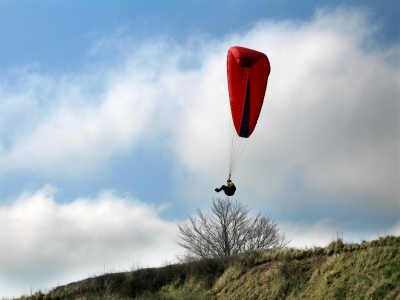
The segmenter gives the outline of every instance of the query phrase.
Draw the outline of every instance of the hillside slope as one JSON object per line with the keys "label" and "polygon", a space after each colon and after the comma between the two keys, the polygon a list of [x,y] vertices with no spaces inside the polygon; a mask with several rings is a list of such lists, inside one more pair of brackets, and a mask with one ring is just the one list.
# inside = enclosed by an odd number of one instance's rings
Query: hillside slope
{"label": "hillside slope", "polygon": [[400,237],[387,236],[374,241],[357,244],[345,244],[339,239],[334,241],[324,248],[316,247],[304,250],[294,249],[260,251],[223,260],[219,259],[182,264],[171,265],[160,268],[143,269],[132,272],[106,274],[55,288],[45,294],[38,292],[34,295],[20,297],[21,300],[42,299],[155,299],[400,299]]}

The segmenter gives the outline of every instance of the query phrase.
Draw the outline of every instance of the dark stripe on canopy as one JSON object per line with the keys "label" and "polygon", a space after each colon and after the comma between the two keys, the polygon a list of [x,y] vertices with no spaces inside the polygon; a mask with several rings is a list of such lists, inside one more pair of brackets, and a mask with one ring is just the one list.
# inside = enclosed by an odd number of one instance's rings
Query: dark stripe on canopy
{"label": "dark stripe on canopy", "polygon": [[246,89],[246,95],[241,125],[240,130],[240,137],[247,138],[249,137],[249,133],[250,115],[250,79],[248,78]]}

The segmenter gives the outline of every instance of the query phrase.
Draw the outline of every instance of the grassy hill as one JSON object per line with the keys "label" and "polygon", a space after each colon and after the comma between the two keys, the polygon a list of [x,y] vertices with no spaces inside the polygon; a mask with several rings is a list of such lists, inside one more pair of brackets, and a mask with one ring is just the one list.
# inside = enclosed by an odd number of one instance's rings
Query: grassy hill
{"label": "grassy hill", "polygon": [[164,267],[143,269],[132,272],[106,274],[55,288],[44,294],[38,291],[35,295],[19,297],[20,300],[47,299],[152,299],[289,299],[400,299],[400,237],[388,236],[374,241],[357,244],[345,244],[339,239],[332,242],[324,248],[318,247],[307,249],[264,250],[226,259],[218,259],[182,264],[169,265]]}

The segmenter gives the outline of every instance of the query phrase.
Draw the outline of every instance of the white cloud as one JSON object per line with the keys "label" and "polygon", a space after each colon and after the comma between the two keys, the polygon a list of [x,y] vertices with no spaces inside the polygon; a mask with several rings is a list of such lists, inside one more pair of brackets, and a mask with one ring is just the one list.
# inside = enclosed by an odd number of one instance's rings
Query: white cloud
{"label": "white cloud", "polygon": [[339,225],[335,225],[331,220],[327,219],[323,219],[313,224],[307,224],[304,222],[294,223],[288,222],[284,222],[280,224],[280,229],[290,241],[288,247],[299,248],[310,247],[315,246],[324,247],[330,243],[330,242],[338,237],[343,239],[343,227]]}
{"label": "white cloud", "polygon": [[[265,52],[269,57],[272,67],[264,105],[257,128],[251,138],[233,177],[239,183],[238,195],[247,195],[250,201],[274,203],[276,198],[288,202],[297,201],[302,195],[321,205],[332,200],[346,206],[351,198],[353,204],[380,210],[384,213],[390,212],[398,199],[399,167],[398,101],[399,97],[399,47],[382,50],[373,43],[378,27],[370,23],[366,11],[339,9],[333,12],[318,10],[310,22],[260,22],[251,30],[240,35],[233,35],[219,41],[206,41],[196,47],[178,45],[170,41],[153,40],[133,50],[131,56],[124,52],[125,60],[109,69],[91,70],[87,74],[53,79],[33,73],[24,76],[18,86],[19,93],[9,94],[4,86],[0,90],[7,104],[4,115],[14,110],[14,116],[25,117],[23,99],[29,104],[36,118],[30,123],[15,123],[12,138],[0,148],[0,165],[4,171],[22,170],[51,174],[55,176],[73,176],[104,171],[110,159],[122,153],[132,152],[139,145],[149,143],[175,153],[177,174],[184,174],[180,186],[189,186],[186,195],[198,199],[209,197],[209,189],[225,180],[228,162],[229,110],[225,63],[227,49],[233,45],[242,45]],[[106,43],[108,51],[112,44],[103,38],[95,48],[97,55],[102,53],[99,49]],[[12,99],[20,99],[21,104],[11,105]],[[195,63],[182,68],[191,58]],[[44,108],[38,104],[44,96]],[[128,38],[127,47],[133,47]]]}
{"label": "white cloud", "polygon": [[[108,79],[113,81],[106,92],[95,94],[101,99],[100,103],[91,103],[93,95],[88,92],[96,82],[88,82],[89,78],[62,79],[48,83],[44,77],[36,83],[39,90],[42,85],[50,85],[49,89],[54,91],[54,99],[47,96],[46,102],[54,101],[58,105],[49,113],[23,130],[23,134],[17,134],[18,139],[14,139],[7,151],[3,149],[1,162],[3,170],[18,170],[43,171],[55,174],[61,169],[66,173],[77,174],[95,169],[99,162],[106,160],[111,156],[131,149],[143,133],[143,127],[147,125],[152,114],[154,104],[152,102],[154,92],[151,87],[142,83],[149,79],[143,78],[146,74],[136,75],[132,73],[127,74],[123,73],[120,77]],[[31,112],[33,116],[40,110],[40,104],[35,103]],[[27,96],[27,101],[36,102],[40,100],[39,94],[31,97]],[[66,85],[64,92],[60,94],[55,90]],[[26,108],[22,105],[18,108],[23,112]],[[27,94],[32,87],[26,85]],[[45,104],[52,106],[50,102]]]}
{"label": "white cloud", "polygon": [[54,188],[47,186],[41,190],[31,193],[24,193],[9,205],[0,207],[0,241],[0,286],[15,286],[15,296],[22,293],[24,288],[27,293],[30,288],[50,288],[62,283],[66,283],[99,273],[105,268],[120,271],[128,270],[138,262],[144,267],[161,265],[166,260],[172,261],[180,248],[174,241],[177,235],[177,227],[175,223],[162,220],[159,216],[159,209],[125,197],[121,197],[110,192],[104,192],[95,198],[81,198],[68,203],[57,203],[54,198],[56,192]]}
{"label": "white cloud", "polygon": [[[399,97],[399,64],[396,58],[400,50],[394,46],[388,50],[370,47],[376,27],[369,24],[366,14],[360,12],[339,10],[333,13],[317,12],[315,19],[307,23],[275,22],[260,23],[253,29],[242,36],[233,36],[217,46],[215,52],[221,51],[221,59],[230,45],[244,45],[265,52],[269,57],[272,69],[265,98],[265,103],[256,129],[248,144],[233,178],[238,184],[238,196],[245,195],[252,201],[277,206],[296,204],[306,199],[314,205],[327,207],[333,200],[336,205],[378,213],[378,218],[390,214],[392,218],[398,215],[399,153],[399,121],[398,117]],[[225,139],[228,132],[222,111],[228,110],[227,95],[208,82],[212,93],[205,87],[203,92],[194,94],[191,102],[186,104],[187,110],[199,115],[189,116],[176,137],[178,153],[182,163],[192,172],[189,182],[197,182],[201,186],[209,186],[211,180],[215,184],[217,169],[225,166],[228,162]],[[203,67],[204,76],[215,73],[226,89],[225,69],[217,60],[211,68]],[[207,128],[216,128],[216,133],[209,133]]]}
{"label": "white cloud", "polygon": [[386,232],[384,234],[392,235],[396,236],[400,236],[400,221],[398,221],[395,225]]}
{"label": "white cloud", "polygon": [[[151,143],[156,147],[166,147],[175,154],[177,174],[184,174],[180,186],[189,186],[187,194],[198,199],[208,197],[210,188],[227,177],[229,111],[225,64],[226,52],[231,45],[242,45],[265,52],[269,57],[272,67],[264,105],[258,125],[242,157],[234,177],[241,191],[255,202],[270,202],[280,199],[286,202],[297,201],[300,195],[318,201],[318,206],[331,201],[345,205],[352,199],[353,204],[380,210],[382,214],[390,212],[398,200],[399,168],[398,100],[399,96],[399,47],[382,50],[373,43],[378,27],[369,22],[368,14],[362,11],[339,9],[333,12],[318,10],[312,20],[303,23],[287,22],[261,22],[248,32],[227,37],[221,41],[206,41],[197,48],[180,46],[169,41],[152,41],[135,50],[124,61],[110,69],[100,69],[101,75],[92,70],[84,75],[54,79],[33,73],[18,84],[22,92],[8,94],[5,86],[0,90],[6,100],[5,114],[16,109],[24,119],[23,104],[11,105],[12,99],[24,99],[32,107],[33,115],[41,116],[30,123],[13,123],[20,131],[13,130],[12,138],[0,148],[0,164],[3,171],[24,170],[51,174],[55,176],[76,176],[101,171],[112,158],[122,153],[132,152],[139,145]],[[195,66],[181,67],[190,58],[195,58]],[[96,53],[105,43],[109,49],[111,43],[104,39],[99,42]],[[39,106],[42,96],[47,105]],[[297,187],[291,191],[286,190],[288,185]],[[54,97],[55,105],[50,105]]]}
{"label": "white cloud", "polygon": [[316,246],[320,247],[324,247],[338,238],[342,239],[346,243],[360,243],[364,240],[368,241],[375,240],[387,235],[393,235],[398,236],[400,233],[400,222],[398,222],[390,229],[382,231],[377,230],[371,231],[367,229],[363,230],[358,229],[354,230],[349,226],[351,222],[338,224],[338,223],[330,219],[322,219],[315,222],[309,222],[305,221],[295,222],[284,221],[278,224],[282,233],[285,233],[286,238],[290,240],[288,247],[299,248],[312,247]]}
{"label": "white cloud", "polygon": [[[269,136],[268,142],[286,153],[289,146],[297,146],[297,154],[289,163],[302,163],[311,156],[316,156],[316,163],[329,164],[319,169],[336,168],[342,164],[348,166],[352,160],[356,170],[362,162],[354,162],[352,155],[358,156],[360,145],[384,133],[379,144],[381,148],[372,150],[371,157],[377,152],[387,152],[394,149],[392,143],[384,144],[388,135],[392,137],[397,115],[393,109],[398,91],[396,87],[398,65],[389,64],[388,58],[390,52],[362,50],[362,46],[377,28],[369,23],[364,12],[339,10],[333,13],[317,11],[315,18],[308,23],[274,22],[262,22],[246,34],[232,36],[221,42],[213,41],[194,54],[183,48],[167,42],[150,43],[137,50],[122,64],[113,69],[100,71],[104,73],[101,77],[91,73],[84,76],[54,80],[32,73],[23,86],[25,100],[33,102],[55,95],[55,102],[59,104],[48,116],[35,124],[28,134],[14,141],[7,151],[3,150],[3,164],[10,168],[28,168],[59,169],[60,165],[67,169],[80,164],[93,166],[122,151],[129,151],[147,135],[166,130],[172,133],[173,149],[185,167],[192,171],[208,170],[222,159],[225,154],[225,137],[227,130],[227,94],[225,68],[226,49],[233,44],[245,45],[266,52],[271,60],[272,70],[264,108],[252,144],[268,143],[259,136]],[[198,69],[182,69],[179,62],[186,57],[195,57],[202,62]],[[96,106],[92,102],[94,86],[103,84],[104,93],[97,93]],[[348,161],[343,160],[342,151],[347,151]],[[109,43],[103,39],[95,49],[106,43],[110,47]],[[350,172],[351,181],[357,177]],[[321,174],[315,174],[314,179],[321,178]],[[337,174],[343,176],[342,167]],[[332,146],[338,151],[332,154]],[[351,186],[359,183],[350,181]]]}

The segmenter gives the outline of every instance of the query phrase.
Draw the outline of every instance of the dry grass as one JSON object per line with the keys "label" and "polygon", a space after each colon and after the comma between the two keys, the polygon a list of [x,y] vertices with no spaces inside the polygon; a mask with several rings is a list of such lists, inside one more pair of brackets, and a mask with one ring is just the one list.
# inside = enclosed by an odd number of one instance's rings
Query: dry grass
{"label": "dry grass", "polygon": [[357,244],[345,244],[339,238],[324,248],[318,247],[303,250],[293,249],[259,251],[225,259],[219,259],[172,265],[159,268],[137,270],[133,272],[106,274],[56,288],[45,294],[38,292],[30,296],[22,296],[19,300],[81,299],[138,299],[143,300],[162,299],[280,299],[400,299],[400,237],[387,236],[374,241]]}

